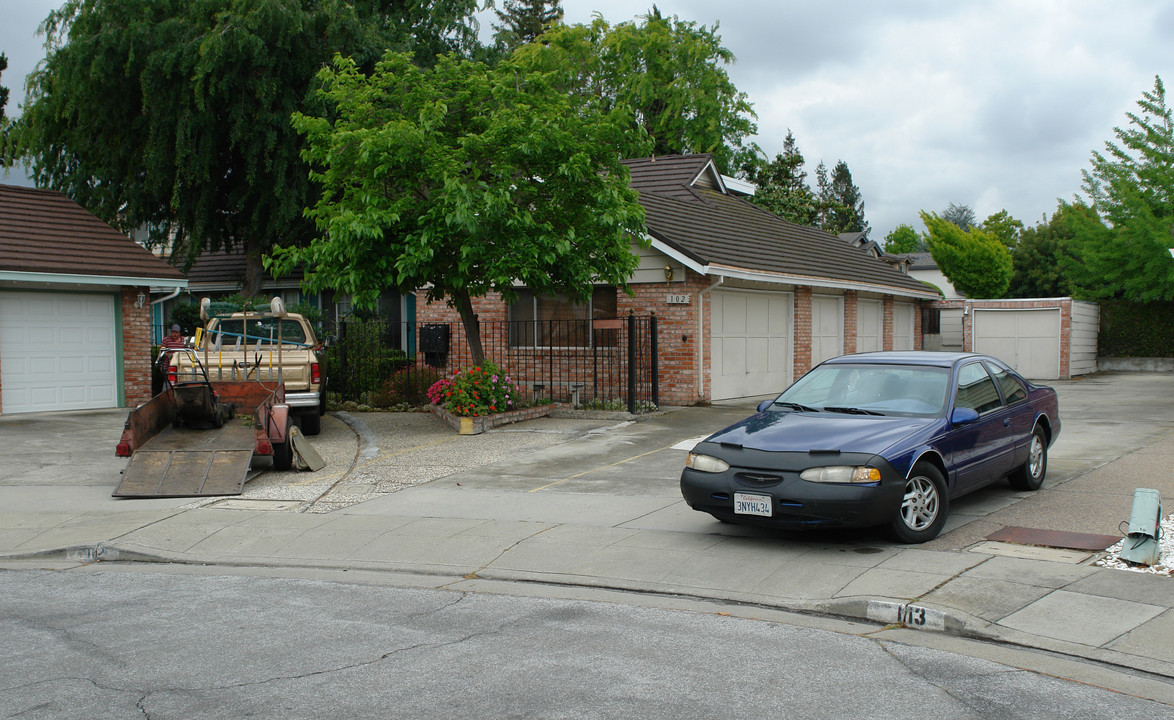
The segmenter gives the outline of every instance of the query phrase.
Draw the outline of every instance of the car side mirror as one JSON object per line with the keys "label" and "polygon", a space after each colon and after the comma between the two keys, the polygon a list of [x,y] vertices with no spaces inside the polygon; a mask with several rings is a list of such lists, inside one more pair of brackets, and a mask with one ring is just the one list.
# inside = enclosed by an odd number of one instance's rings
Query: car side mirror
{"label": "car side mirror", "polygon": [[951,416],[951,422],[955,425],[963,425],[975,422],[979,419],[979,415],[977,411],[972,408],[965,407],[961,407],[955,409]]}
{"label": "car side mirror", "polygon": [[768,399],[761,402],[759,404],[757,407],[757,412],[763,412],[773,404],[774,400],[772,397],[772,399]]}

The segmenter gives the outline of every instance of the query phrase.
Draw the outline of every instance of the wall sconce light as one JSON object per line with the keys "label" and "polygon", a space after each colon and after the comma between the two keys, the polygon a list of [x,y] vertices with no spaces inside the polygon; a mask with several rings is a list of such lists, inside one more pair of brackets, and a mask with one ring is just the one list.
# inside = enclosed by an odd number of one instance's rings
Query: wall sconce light
{"label": "wall sconce light", "polygon": [[673,278],[674,274],[672,267],[667,263],[664,270],[666,282],[671,282]]}
{"label": "wall sconce light", "polygon": [[134,307],[137,309],[142,309],[146,299],[146,295],[140,290],[137,295],[136,301]]}

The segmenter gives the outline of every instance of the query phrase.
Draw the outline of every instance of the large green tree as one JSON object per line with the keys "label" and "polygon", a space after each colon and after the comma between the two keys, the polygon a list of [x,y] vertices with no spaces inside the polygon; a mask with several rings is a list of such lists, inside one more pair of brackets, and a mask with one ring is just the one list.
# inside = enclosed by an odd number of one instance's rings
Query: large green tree
{"label": "large green tree", "polygon": [[312,195],[306,166],[299,156],[300,141],[289,122],[292,112],[313,108],[315,73],[338,51],[371,65],[388,46],[421,49],[421,57],[472,41],[468,22],[477,0],[360,0],[69,0],[45,21],[48,55],[31,77],[25,111],[16,126],[16,142],[38,185],[59,189],[105,220],[125,229],[147,227],[151,244],[171,245],[176,264],[188,264],[204,250],[243,249],[248,259],[247,293],[258,293],[262,276],[261,257],[273,242],[296,243],[310,239],[314,227],[302,214]]}
{"label": "large green tree", "polygon": [[1138,102],[1139,112],[1127,113],[1128,125],[1113,129],[1117,140],[1106,142],[1104,153],[1094,152],[1090,169],[1083,172],[1083,187],[1098,218],[1075,226],[1075,249],[1082,266],[1074,270],[1078,275],[1074,283],[1085,296],[1100,299],[1115,298],[1135,301],[1168,300],[1174,298],[1174,266],[1167,251],[1174,243],[1171,232],[1174,227],[1174,120],[1161,78],[1156,76],[1153,89],[1145,92]]}
{"label": "large green tree", "polygon": [[561,22],[564,13],[560,0],[505,0],[502,10],[494,10],[500,24],[494,24],[495,33],[494,38],[504,49],[509,50],[534,41],[549,26]]}
{"label": "large green tree", "polygon": [[[649,13],[635,21],[611,25],[598,15],[590,25],[559,26],[544,34],[542,42],[522,46],[514,53],[520,66],[557,74],[557,83],[575,97],[582,111],[607,111],[624,106],[631,109],[634,120],[653,141],[651,152],[658,154],[712,153],[720,172],[731,174],[752,160],[756,148],[748,140],[757,131],[753,109],[745,93],[738,91],[724,69],[735,60],[733,54],[722,45],[716,28],[664,16],[654,7]],[[636,146],[615,147],[615,151],[630,157],[646,151]]]}
{"label": "large green tree", "polygon": [[1024,229],[1023,223],[1012,216],[1004,209],[989,216],[981,225],[981,229],[994,235],[1009,249],[1013,249],[1017,244]]}
{"label": "large green tree", "polygon": [[[6,119],[5,110],[9,95],[9,91],[7,87],[0,85],[0,124]],[[8,61],[5,54],[0,53],[0,76],[2,76],[3,71],[7,69]]]}
{"label": "large green tree", "polygon": [[757,205],[782,218],[801,225],[814,225],[817,218],[817,206],[816,199],[806,181],[805,162],[792,132],[788,130],[781,152],[769,161],[763,156],[756,156],[753,162],[742,170],[747,179],[756,185],[756,192],[750,199]]}
{"label": "large green tree", "polygon": [[1073,272],[1083,272],[1072,256],[1075,227],[1094,217],[1088,207],[1080,204],[1061,203],[1050,219],[1033,227],[1023,229],[1011,252],[1013,264],[1013,272],[1007,295],[1011,298],[1059,297],[1073,295]]}
{"label": "large green tree", "polygon": [[928,248],[923,237],[910,224],[901,224],[885,236],[884,250],[890,254],[928,252]]}
{"label": "large green tree", "polygon": [[845,160],[839,160],[832,171],[828,191],[829,201],[829,211],[824,229],[835,234],[850,232],[862,232],[867,236],[870,228],[864,217],[864,202],[858,187],[854,183],[849,169]]}
{"label": "large green tree", "polygon": [[629,244],[643,235],[643,213],[615,147],[634,143],[630,113],[624,105],[606,112],[578,110],[553,74],[529,70],[508,59],[495,66],[445,55],[430,69],[419,69],[406,54],[388,53],[368,76],[350,59],[340,58],[318,75],[323,112],[295,115],[294,125],[308,140],[305,156],[325,191],[308,212],[321,234],[309,246],[278,249],[270,266],[283,271],[301,263],[306,269],[305,286],[311,289],[333,288],[352,294],[359,305],[371,305],[382,287],[424,291],[429,301],[446,301],[459,311],[475,361],[484,358],[471,299],[495,290],[512,300],[518,281],[540,294],[558,294],[587,299],[592,282],[624,286],[638,261]]}
{"label": "large green tree", "polygon": [[938,267],[960,293],[970,298],[1001,298],[1006,293],[1012,274],[1012,262],[1009,250],[992,234],[975,227],[968,231],[934,213],[921,212],[921,218],[927,229],[927,242],[932,256]]}

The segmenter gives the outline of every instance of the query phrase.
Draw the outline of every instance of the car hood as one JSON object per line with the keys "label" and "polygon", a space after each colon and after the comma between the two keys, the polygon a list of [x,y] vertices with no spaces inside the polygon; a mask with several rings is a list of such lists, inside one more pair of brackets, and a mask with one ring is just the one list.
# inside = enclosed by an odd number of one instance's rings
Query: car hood
{"label": "car hood", "polygon": [[708,442],[739,445],[748,449],[781,452],[806,452],[818,450],[879,454],[903,438],[936,422],[936,418],[885,417],[823,413],[780,412],[761,412],[706,438]]}

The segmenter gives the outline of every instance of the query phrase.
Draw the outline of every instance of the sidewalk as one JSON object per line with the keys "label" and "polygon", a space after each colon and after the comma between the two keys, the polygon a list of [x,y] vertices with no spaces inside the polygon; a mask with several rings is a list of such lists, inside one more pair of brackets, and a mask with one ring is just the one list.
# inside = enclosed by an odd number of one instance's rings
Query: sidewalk
{"label": "sidewalk", "polygon": [[[539,419],[472,437],[457,435],[428,414],[328,415],[314,444],[329,462],[319,473],[266,473],[249,483],[241,499],[119,501],[108,497],[122,462],[74,462],[72,480],[53,473],[52,463],[13,469],[53,450],[47,445],[26,451],[0,450],[0,567],[60,567],[95,561],[158,561],[233,566],[328,568],[411,574],[419,585],[475,590],[493,580],[603,588],[744,603],[907,626],[1037,648],[1174,678],[1174,578],[1096,567],[1094,553],[992,543],[985,536],[1007,525],[1118,535],[1117,525],[1128,517],[1133,487],[1158,487],[1168,515],[1174,506],[1174,412],[1107,422],[1106,390],[1074,382],[1062,386],[1062,408],[1089,406],[1081,415],[1066,411],[1063,435],[1052,451],[1048,482],[1040,493],[1015,493],[1002,484],[959,500],[943,537],[922,546],[898,546],[874,531],[803,536],[721,524],[684,506],[676,483],[686,450],[672,448],[744,416],[753,403],[682,409],[632,424],[609,420]],[[1109,394],[1126,405],[1123,390],[1141,397],[1172,396],[1164,375],[1141,382],[1122,380]],[[118,411],[85,418],[98,439],[99,427],[124,418]],[[12,418],[2,418],[0,433],[17,427]],[[1174,683],[1164,701],[1174,703]]]}

